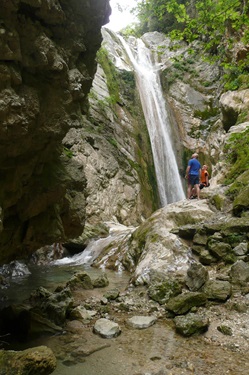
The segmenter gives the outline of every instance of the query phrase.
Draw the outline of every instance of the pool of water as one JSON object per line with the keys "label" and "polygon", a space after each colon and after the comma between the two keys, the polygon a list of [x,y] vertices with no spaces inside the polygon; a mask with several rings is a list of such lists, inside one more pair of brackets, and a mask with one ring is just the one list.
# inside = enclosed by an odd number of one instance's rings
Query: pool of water
{"label": "pool of water", "polygon": [[30,274],[24,276],[11,278],[9,287],[0,290],[0,295],[1,307],[14,303],[17,304],[22,302],[29,298],[30,294],[35,290],[41,286],[53,292],[59,285],[64,285],[68,282],[75,272],[87,272],[91,279],[93,280],[105,272],[111,285],[114,287],[124,287],[128,284],[129,276],[126,272],[115,272],[108,270],[103,270],[92,267],[88,265],[62,264],[57,265],[51,264],[52,265],[40,266],[29,266]]}

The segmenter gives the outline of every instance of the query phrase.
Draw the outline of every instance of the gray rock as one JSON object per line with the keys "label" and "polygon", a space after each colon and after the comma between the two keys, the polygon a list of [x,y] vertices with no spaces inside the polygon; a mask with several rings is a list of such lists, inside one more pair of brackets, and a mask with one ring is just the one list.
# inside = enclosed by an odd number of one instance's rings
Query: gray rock
{"label": "gray rock", "polygon": [[247,254],[248,250],[248,244],[245,242],[243,242],[241,243],[235,247],[233,249],[234,254],[238,256],[242,256],[246,254]]}
{"label": "gray rock", "polygon": [[227,281],[215,280],[209,280],[205,285],[202,291],[206,294],[208,299],[212,300],[225,301],[231,296],[232,290],[231,284]]}
{"label": "gray rock", "polygon": [[95,311],[85,309],[83,306],[77,306],[77,307],[73,309],[70,313],[70,318],[75,319],[84,320],[82,321],[87,321],[91,320],[93,316],[97,314],[97,312]]}
{"label": "gray rock", "polygon": [[241,260],[242,261],[238,261],[231,267],[230,274],[231,283],[243,285],[249,281],[249,264]]}
{"label": "gray rock", "polygon": [[147,328],[151,326],[156,322],[157,318],[152,316],[133,316],[127,320],[127,324],[132,327],[134,328],[141,329]]}
{"label": "gray rock", "polygon": [[190,267],[187,271],[186,284],[191,291],[197,291],[205,284],[209,277],[208,272],[208,270],[200,263],[192,263]]}
{"label": "gray rock", "polygon": [[118,324],[107,319],[103,318],[97,320],[93,328],[93,332],[100,335],[101,337],[106,338],[111,338],[116,337],[121,334],[121,330]]}

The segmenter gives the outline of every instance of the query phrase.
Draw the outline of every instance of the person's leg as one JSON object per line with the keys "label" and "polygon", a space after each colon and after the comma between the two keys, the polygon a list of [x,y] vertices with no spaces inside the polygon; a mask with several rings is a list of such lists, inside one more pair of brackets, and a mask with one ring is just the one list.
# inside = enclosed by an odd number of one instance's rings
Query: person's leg
{"label": "person's leg", "polygon": [[190,198],[192,194],[192,186],[188,181],[187,195],[187,199],[191,199]]}
{"label": "person's leg", "polygon": [[197,199],[200,199],[200,189],[199,184],[196,184],[195,187],[196,191]]}

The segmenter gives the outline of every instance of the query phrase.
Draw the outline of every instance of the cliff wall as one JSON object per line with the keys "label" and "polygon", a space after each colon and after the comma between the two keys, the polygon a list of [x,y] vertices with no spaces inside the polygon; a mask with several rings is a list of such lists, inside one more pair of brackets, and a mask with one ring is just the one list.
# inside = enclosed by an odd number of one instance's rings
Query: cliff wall
{"label": "cliff wall", "polygon": [[[41,246],[78,235],[82,232],[85,220],[85,177],[82,165],[75,165],[73,180],[68,166],[69,156],[62,146],[62,140],[70,128],[80,128],[82,124],[82,115],[85,111],[86,96],[90,89],[96,69],[95,57],[102,41],[101,26],[107,23],[110,13],[109,0],[15,0],[1,0],[0,49],[0,174],[1,178],[0,195],[1,234],[0,241],[0,262],[4,263],[16,257],[20,258]],[[81,208],[74,204],[77,200],[81,200]]]}

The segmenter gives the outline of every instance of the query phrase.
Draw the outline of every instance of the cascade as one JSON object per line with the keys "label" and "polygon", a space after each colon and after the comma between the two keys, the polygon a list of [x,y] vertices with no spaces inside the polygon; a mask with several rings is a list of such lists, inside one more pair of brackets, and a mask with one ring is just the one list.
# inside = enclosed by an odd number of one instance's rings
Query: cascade
{"label": "cascade", "polygon": [[160,67],[158,63],[153,61],[150,51],[141,39],[132,38],[133,43],[135,40],[135,47],[127,42],[119,35],[117,35],[134,69],[136,78],[136,82],[148,130],[151,144],[156,174],[159,196],[162,207],[170,203],[184,199],[185,197],[176,159],[173,148],[171,133],[171,127],[167,108],[167,104],[164,98],[159,75]]}

